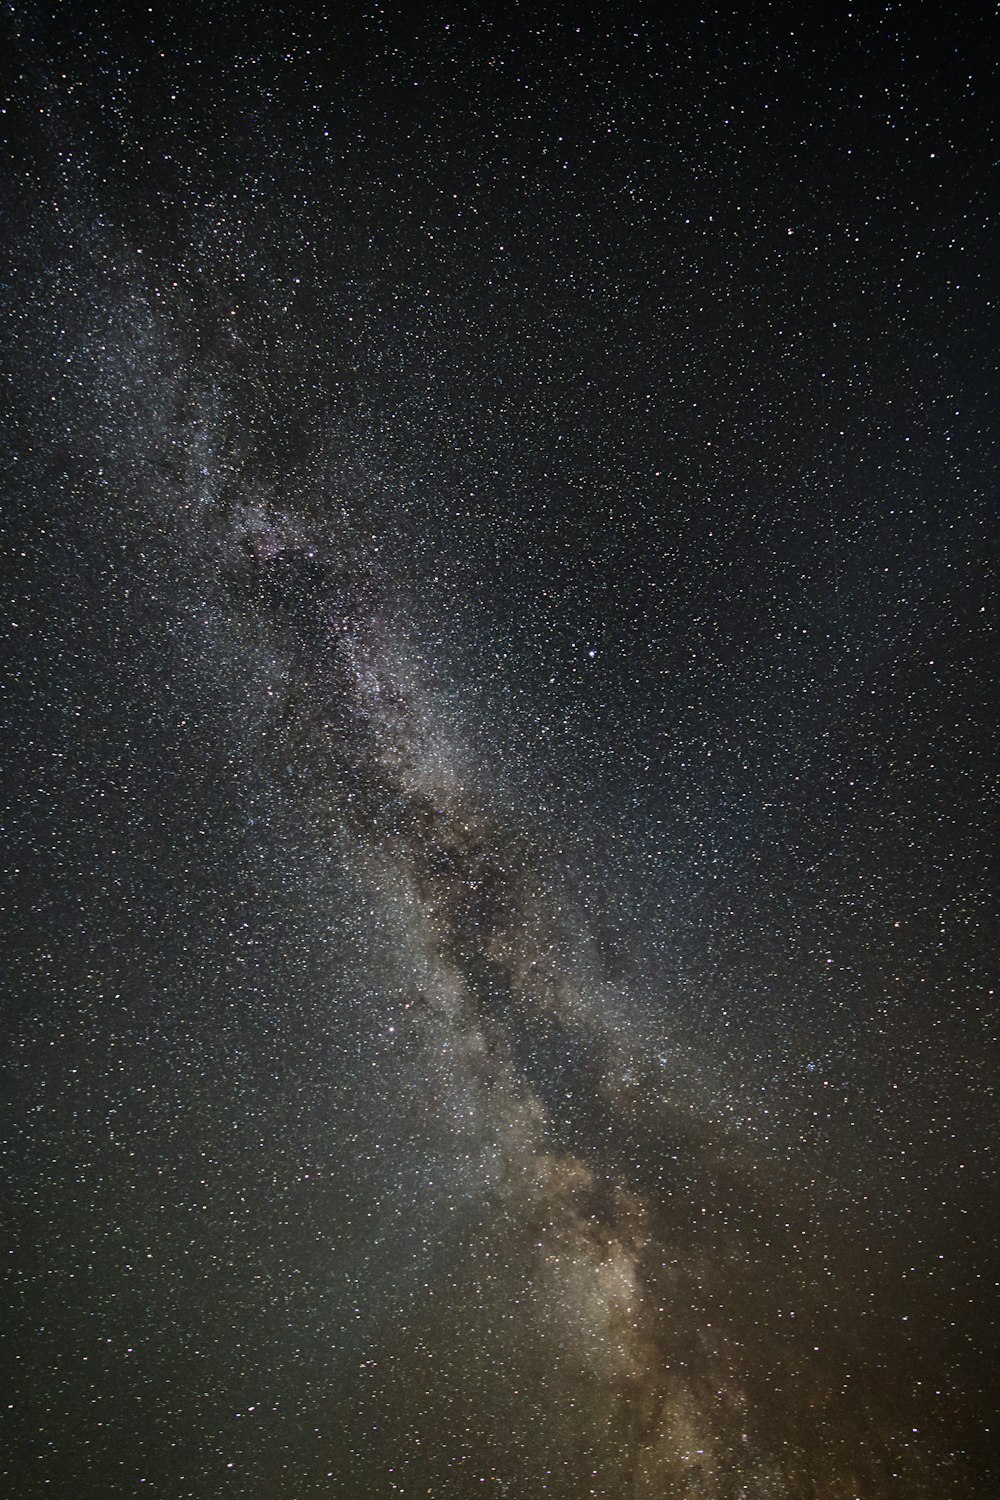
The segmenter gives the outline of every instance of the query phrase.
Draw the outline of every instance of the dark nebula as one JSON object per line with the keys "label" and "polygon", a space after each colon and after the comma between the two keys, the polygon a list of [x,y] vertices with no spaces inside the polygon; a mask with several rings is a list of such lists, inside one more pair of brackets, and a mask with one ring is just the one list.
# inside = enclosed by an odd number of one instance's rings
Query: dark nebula
{"label": "dark nebula", "polygon": [[10,604],[5,898],[3,1495],[272,1500],[412,1496],[580,1500],[954,1500],[995,1495],[996,1331],[996,453],[995,34],[952,11],[585,6],[61,6],[12,2],[4,10],[6,589]]}

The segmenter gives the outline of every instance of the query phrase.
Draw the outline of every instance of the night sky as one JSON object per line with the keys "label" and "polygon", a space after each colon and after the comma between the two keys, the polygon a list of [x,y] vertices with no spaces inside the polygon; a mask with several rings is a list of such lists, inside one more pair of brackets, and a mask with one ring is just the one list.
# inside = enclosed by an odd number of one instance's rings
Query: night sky
{"label": "night sky", "polygon": [[997,1495],[997,1115],[998,451],[997,35],[985,6],[600,4],[86,5],[11,1],[2,13],[4,584],[12,650],[5,705],[3,1149],[0,1491],[5,1500],[312,1500],[490,1500],[959,1500]]}

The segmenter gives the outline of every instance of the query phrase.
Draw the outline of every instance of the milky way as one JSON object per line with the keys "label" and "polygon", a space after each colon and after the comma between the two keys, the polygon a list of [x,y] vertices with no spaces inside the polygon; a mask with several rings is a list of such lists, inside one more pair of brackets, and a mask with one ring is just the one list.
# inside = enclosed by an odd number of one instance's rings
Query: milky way
{"label": "milky way", "polygon": [[937,37],[843,17],[804,41],[793,20],[588,15],[409,17],[404,8],[125,19],[9,6],[7,358],[12,676],[3,1142],[8,1164],[4,1494],[267,1499],[490,1495],[532,1500],[870,1500],[990,1495],[992,1185],[994,995],[987,802],[995,765],[988,540],[993,533],[982,153],[967,85],[981,54],[966,38],[939,72]]}
{"label": "milky way", "polygon": [[[390,1339],[349,1399],[360,1408],[337,1439],[357,1466],[348,1482],[372,1489],[399,1473],[400,1483],[465,1486],[469,1478],[444,1480],[465,1434],[475,1434],[475,1462],[491,1482],[575,1494],[790,1493],[829,1465],[841,1494],[851,1493],[878,1473],[880,1433],[850,1397],[850,1381],[867,1378],[816,1298],[832,1252],[797,1242],[773,1188],[757,1185],[735,1142],[714,1141],[689,1100],[685,1112],[667,1055],[650,1065],[651,1039],[631,1016],[628,992],[608,981],[584,922],[536,836],[487,787],[423,674],[414,607],[393,609],[377,543],[361,544],[342,515],[332,527],[305,523],[272,504],[222,506],[188,501],[185,539],[218,567],[224,651],[250,632],[268,659],[267,707],[254,753],[322,845],[332,838],[354,870],[354,897],[377,928],[367,958],[379,985],[370,1022],[394,1053],[409,1101],[406,1125],[435,1163],[414,1185],[426,1213],[448,1216],[419,1246],[434,1263],[434,1283],[419,1283],[435,1307],[410,1314],[421,1333]],[[785,1303],[791,1331],[765,1357],[752,1334],[762,1319],[781,1319]],[[367,1422],[380,1436],[374,1473],[364,1436]],[[762,1216],[768,1237],[746,1227]],[[835,1428],[824,1408],[839,1405]]]}

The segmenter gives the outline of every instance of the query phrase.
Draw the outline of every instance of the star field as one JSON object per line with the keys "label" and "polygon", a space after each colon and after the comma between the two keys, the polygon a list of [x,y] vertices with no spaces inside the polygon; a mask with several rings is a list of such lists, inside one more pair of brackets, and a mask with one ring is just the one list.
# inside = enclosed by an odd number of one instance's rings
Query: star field
{"label": "star field", "polygon": [[515,1495],[520,1500],[948,1500],[993,1495],[996,1391],[996,452],[995,37],[988,18],[887,6],[659,8],[618,6],[94,7],[11,3],[3,16],[5,548],[9,621],[5,870],[3,1494],[180,1499]]}

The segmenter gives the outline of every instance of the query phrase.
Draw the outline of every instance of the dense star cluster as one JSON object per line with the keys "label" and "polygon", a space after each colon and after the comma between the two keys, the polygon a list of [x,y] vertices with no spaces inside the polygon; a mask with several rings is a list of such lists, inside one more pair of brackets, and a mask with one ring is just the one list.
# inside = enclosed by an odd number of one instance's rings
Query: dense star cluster
{"label": "dense star cluster", "polygon": [[5,551],[10,647],[4,909],[2,1495],[177,1500],[469,1500],[954,1500],[995,1495],[996,1331],[996,446],[995,39],[961,14],[879,7],[581,5],[80,6],[12,1],[3,11]]}

